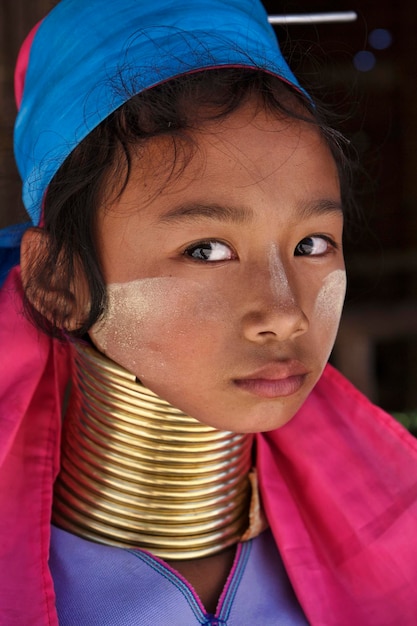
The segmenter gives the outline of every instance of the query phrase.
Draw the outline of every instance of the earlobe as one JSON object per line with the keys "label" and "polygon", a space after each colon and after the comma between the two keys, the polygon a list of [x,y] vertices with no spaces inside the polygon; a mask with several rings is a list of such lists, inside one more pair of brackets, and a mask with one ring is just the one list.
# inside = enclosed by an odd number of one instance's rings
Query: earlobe
{"label": "earlobe", "polygon": [[44,317],[56,328],[68,331],[74,331],[81,325],[86,306],[86,288],[85,281],[73,275],[69,276],[63,262],[63,253],[53,256],[51,252],[50,234],[39,228],[30,228],[24,234],[21,245],[21,276],[25,295],[31,306]]}

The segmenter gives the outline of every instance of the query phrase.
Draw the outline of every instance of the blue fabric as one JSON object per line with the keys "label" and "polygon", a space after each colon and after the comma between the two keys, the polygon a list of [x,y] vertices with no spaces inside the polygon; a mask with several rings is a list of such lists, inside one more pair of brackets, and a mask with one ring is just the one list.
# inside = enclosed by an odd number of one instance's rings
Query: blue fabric
{"label": "blue fabric", "polygon": [[[23,200],[33,224],[39,224],[43,196],[50,181],[69,153],[88,133],[131,96],[175,76],[205,68],[224,66],[242,66],[260,68],[281,77],[298,88],[298,84],[283,58],[261,2],[257,0],[195,0],[191,2],[168,0],[62,0],[41,23],[32,45],[25,83],[23,99],[15,127],[15,156],[23,182]],[[0,234],[0,246],[6,247],[6,239],[10,236],[7,231]]]}
{"label": "blue fabric", "polygon": [[207,614],[192,588],[185,580],[163,562],[140,550],[128,550],[95,544],[53,527],[52,529],[50,567],[53,575],[59,621],[60,626],[127,626],[131,625],[154,626],[160,624],[174,626],[241,626],[247,624],[257,624],[265,626],[307,626],[307,622],[292,589],[270,531],[266,531],[252,541],[241,544],[232,570],[214,616]]}
{"label": "blue fabric", "polygon": [[20,259],[20,243],[22,235],[31,224],[29,221],[25,223],[13,225],[0,231],[0,286],[2,285],[10,269],[19,263]]}

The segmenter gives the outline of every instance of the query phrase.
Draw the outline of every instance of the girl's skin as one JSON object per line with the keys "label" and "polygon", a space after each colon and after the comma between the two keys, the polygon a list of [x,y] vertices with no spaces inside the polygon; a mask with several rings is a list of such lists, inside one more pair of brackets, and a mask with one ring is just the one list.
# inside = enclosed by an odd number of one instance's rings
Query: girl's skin
{"label": "girl's skin", "polygon": [[338,174],[330,150],[312,125],[266,113],[252,102],[223,120],[207,123],[191,135],[197,149],[186,166],[179,152],[173,169],[172,138],[154,138],[133,162],[131,178],[119,199],[107,202],[98,219],[98,242],[109,298],[109,308],[103,320],[97,323],[89,334],[100,350],[132,372],[148,387],[185,412],[216,428],[240,432],[259,432],[283,426],[296,412],[320,377],[335,339],[345,291],[345,278],[342,248],[342,216]]}
{"label": "girl's skin", "polygon": [[[98,217],[97,237],[104,277],[108,286],[109,306],[105,316],[89,332],[98,348],[138,377],[149,388],[185,412],[216,428],[240,432],[255,432],[278,428],[291,419],[317,382],[326,363],[335,338],[345,291],[345,276],[342,249],[342,217],[338,173],[330,151],[313,125],[267,113],[254,100],[220,121],[207,123],[191,134],[193,144],[177,143],[176,162],[173,166],[173,138],[161,137],[151,140],[138,156],[133,155],[130,180],[120,196],[112,200],[111,189],[118,186],[111,183]],[[213,613],[233,561],[234,547],[210,558],[172,563],[193,585],[207,610]],[[25,280],[26,260],[43,248],[39,244],[39,231],[29,231],[23,241],[22,274]],[[84,281],[80,280],[75,292],[83,309]],[[193,145],[194,151],[190,161],[183,160]]]}

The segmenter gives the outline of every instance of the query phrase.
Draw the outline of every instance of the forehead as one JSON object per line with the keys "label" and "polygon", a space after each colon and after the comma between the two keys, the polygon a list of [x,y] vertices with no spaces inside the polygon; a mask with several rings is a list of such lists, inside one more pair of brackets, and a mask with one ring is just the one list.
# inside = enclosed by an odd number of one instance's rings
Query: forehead
{"label": "forehead", "polygon": [[212,204],[229,197],[244,206],[255,191],[262,195],[278,195],[294,191],[300,195],[319,194],[322,187],[324,196],[340,197],[339,182],[336,164],[329,148],[316,124],[290,117],[278,112],[265,111],[257,102],[250,102],[222,119],[208,121],[182,135],[165,135],[153,138],[133,152],[131,163],[131,169],[128,183],[115,206],[127,206],[131,203],[145,211],[157,201],[163,211],[176,201],[209,197]]}

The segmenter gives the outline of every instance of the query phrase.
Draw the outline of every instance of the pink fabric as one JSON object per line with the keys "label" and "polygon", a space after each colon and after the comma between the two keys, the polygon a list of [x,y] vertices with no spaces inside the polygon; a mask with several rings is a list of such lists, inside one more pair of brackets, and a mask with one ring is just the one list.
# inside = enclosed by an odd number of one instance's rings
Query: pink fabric
{"label": "pink fabric", "polygon": [[14,77],[14,82],[15,100],[18,108],[20,108],[21,100],[22,102],[26,74],[32,43],[38,29],[41,23],[41,20],[32,28],[21,46],[17,60]]}
{"label": "pink fabric", "polygon": [[[417,543],[415,536],[417,525],[417,441],[389,417],[372,405],[332,368],[328,367],[309,399],[291,422],[281,429],[257,437],[259,477],[264,506],[288,572],[305,613],[312,626],[415,626],[417,613]],[[13,270],[0,295],[0,626],[57,626],[53,587],[47,563],[49,546],[52,484],[58,470],[60,437],[60,417],[64,388],[70,372],[68,347],[43,337],[22,317],[19,272]]]}
{"label": "pink fabric", "polygon": [[309,620],[313,625],[362,626],[414,626],[417,622],[417,440],[392,418],[373,405],[336,371],[329,366],[312,394],[292,422],[279,430],[258,438],[258,466],[263,504],[292,583]]}
{"label": "pink fabric", "polygon": [[0,544],[0,626],[26,626],[57,625],[52,582],[47,563],[49,547],[52,483],[57,473],[60,436],[60,419],[63,389],[69,374],[69,362],[65,347],[39,334],[23,316],[19,271],[14,269],[0,292]]}

